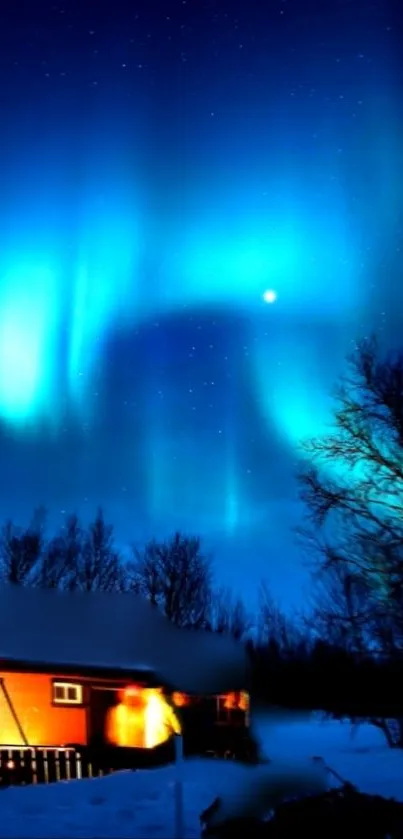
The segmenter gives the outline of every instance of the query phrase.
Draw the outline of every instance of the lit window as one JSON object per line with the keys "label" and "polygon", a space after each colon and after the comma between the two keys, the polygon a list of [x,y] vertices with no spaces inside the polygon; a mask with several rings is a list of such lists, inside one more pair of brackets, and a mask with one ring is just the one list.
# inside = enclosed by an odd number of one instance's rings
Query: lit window
{"label": "lit window", "polygon": [[75,705],[83,703],[83,691],[82,686],[83,685],[65,682],[53,682],[53,702],[56,704],[64,704]]}

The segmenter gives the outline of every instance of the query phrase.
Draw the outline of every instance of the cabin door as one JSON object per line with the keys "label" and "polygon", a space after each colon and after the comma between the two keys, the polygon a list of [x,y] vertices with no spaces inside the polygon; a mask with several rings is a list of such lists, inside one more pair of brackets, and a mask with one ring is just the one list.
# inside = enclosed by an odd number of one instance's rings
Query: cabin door
{"label": "cabin door", "polygon": [[89,744],[94,747],[103,747],[108,744],[106,735],[107,727],[107,719],[110,709],[116,704],[117,698],[117,688],[112,688],[96,687],[92,686],[90,692],[89,715]]}

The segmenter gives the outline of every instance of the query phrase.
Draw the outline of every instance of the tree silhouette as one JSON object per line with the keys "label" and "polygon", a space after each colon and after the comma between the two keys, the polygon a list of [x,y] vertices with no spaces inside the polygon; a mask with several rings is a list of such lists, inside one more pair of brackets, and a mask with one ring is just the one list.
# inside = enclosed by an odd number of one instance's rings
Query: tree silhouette
{"label": "tree silhouette", "polygon": [[267,581],[263,580],[260,585],[259,594],[257,624],[257,636],[260,645],[264,647],[274,647],[284,652],[293,650],[301,643],[301,632],[297,620],[293,619],[281,609],[280,605],[276,601],[271,591]]}
{"label": "tree silhouette", "polygon": [[361,589],[366,591],[366,620],[378,634],[378,644],[385,644],[388,637],[388,651],[403,649],[403,355],[391,354],[382,360],[376,339],[364,340],[349,359],[348,373],[341,380],[335,392],[334,427],[329,434],[304,442],[302,449],[310,464],[299,475],[301,497],[307,507],[309,523],[300,533],[306,544],[315,549],[320,567],[344,566],[345,580],[360,581]]}
{"label": "tree silhouette", "polygon": [[[329,632],[337,632],[345,648],[377,651],[396,658],[403,652],[403,357],[401,353],[391,353],[382,358],[376,339],[372,338],[361,342],[348,360],[348,369],[335,391],[334,425],[329,433],[303,444],[303,453],[309,463],[299,474],[301,497],[307,507],[308,525],[299,531],[305,545],[314,550],[323,596],[319,613]],[[399,731],[394,741],[403,746],[403,717],[396,720]]]}
{"label": "tree silhouette", "polygon": [[24,530],[15,526],[11,519],[4,524],[0,538],[0,576],[3,582],[19,585],[25,585],[34,582],[39,569],[44,542],[44,518],[43,511],[39,508],[34,513],[32,520],[29,526]]}
{"label": "tree silhouette", "polygon": [[236,640],[243,640],[252,628],[254,623],[252,616],[248,611],[242,599],[238,597],[234,597],[233,592],[227,587],[222,587],[214,591],[210,608],[209,628],[214,632],[229,635]]}
{"label": "tree silhouette", "polygon": [[157,606],[170,621],[181,627],[203,628],[208,625],[212,586],[212,573],[210,560],[202,551],[199,537],[187,537],[177,532],[171,539],[165,542],[151,541],[140,551],[134,547],[134,559],[130,566],[131,588]]}
{"label": "tree silhouette", "polygon": [[123,569],[120,556],[114,544],[113,526],[105,522],[103,511],[99,508],[94,519],[85,530],[81,528],[76,517],[71,517],[67,524],[62,541],[65,561],[65,574],[64,581],[66,586],[69,590],[94,591],[120,591],[123,587]]}
{"label": "tree silhouette", "polygon": [[311,596],[311,604],[312,608],[306,619],[306,623],[314,638],[326,639],[327,643],[346,651],[364,653],[370,644],[372,635],[374,614],[369,623],[368,604],[371,593],[363,577],[344,564],[333,564],[314,575]]}

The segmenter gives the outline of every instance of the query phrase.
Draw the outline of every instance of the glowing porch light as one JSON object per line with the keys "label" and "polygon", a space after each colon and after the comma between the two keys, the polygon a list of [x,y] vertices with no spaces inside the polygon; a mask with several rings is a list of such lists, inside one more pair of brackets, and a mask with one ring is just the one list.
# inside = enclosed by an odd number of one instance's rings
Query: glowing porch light
{"label": "glowing porch light", "polygon": [[110,709],[106,722],[106,738],[114,745],[122,747],[151,748],[166,742],[173,733],[181,734],[181,727],[173,709],[165,698],[161,689],[130,687],[119,693],[120,703]]}
{"label": "glowing porch light", "polygon": [[181,692],[177,691],[176,691],[172,694],[172,698],[173,704],[177,707],[183,707],[189,704],[189,699],[187,695]]}

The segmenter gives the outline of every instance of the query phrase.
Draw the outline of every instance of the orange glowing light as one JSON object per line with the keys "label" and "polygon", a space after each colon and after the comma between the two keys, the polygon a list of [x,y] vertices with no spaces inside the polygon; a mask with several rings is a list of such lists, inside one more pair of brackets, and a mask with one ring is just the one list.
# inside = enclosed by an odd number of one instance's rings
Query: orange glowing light
{"label": "orange glowing light", "polygon": [[240,695],[239,704],[239,708],[243,711],[247,712],[249,709],[249,695],[246,691],[242,691]]}
{"label": "orange glowing light", "polygon": [[106,736],[111,744],[118,746],[145,748],[152,748],[164,742],[174,733],[180,733],[180,724],[173,710],[160,689],[135,689],[131,687],[119,693],[119,704],[110,709],[106,722]]}
{"label": "orange glowing light", "polygon": [[147,703],[145,713],[145,748],[152,748],[165,742],[173,733],[178,734],[182,733],[179,721],[173,709],[160,691],[151,689],[147,691]]}
{"label": "orange glowing light", "polygon": [[106,719],[106,737],[111,744],[122,747],[143,747],[144,739],[144,700],[141,694],[129,690],[119,691],[119,704],[111,708]]}
{"label": "orange glowing light", "polygon": [[249,709],[249,696],[247,692],[243,691],[239,692],[232,692],[225,695],[224,700],[224,707],[229,710],[236,710],[238,709],[247,712]]}
{"label": "orange glowing light", "polygon": [[172,700],[175,706],[178,707],[183,707],[189,704],[189,699],[187,695],[183,693],[177,691],[172,694]]}
{"label": "orange glowing light", "polygon": [[237,698],[235,693],[230,693],[226,695],[224,702],[224,708],[231,710],[233,710],[237,708]]}
{"label": "orange glowing light", "polygon": [[120,690],[118,694],[120,702],[126,702],[130,704],[132,701],[136,702],[136,700],[141,700],[141,688],[137,686],[132,685]]}

